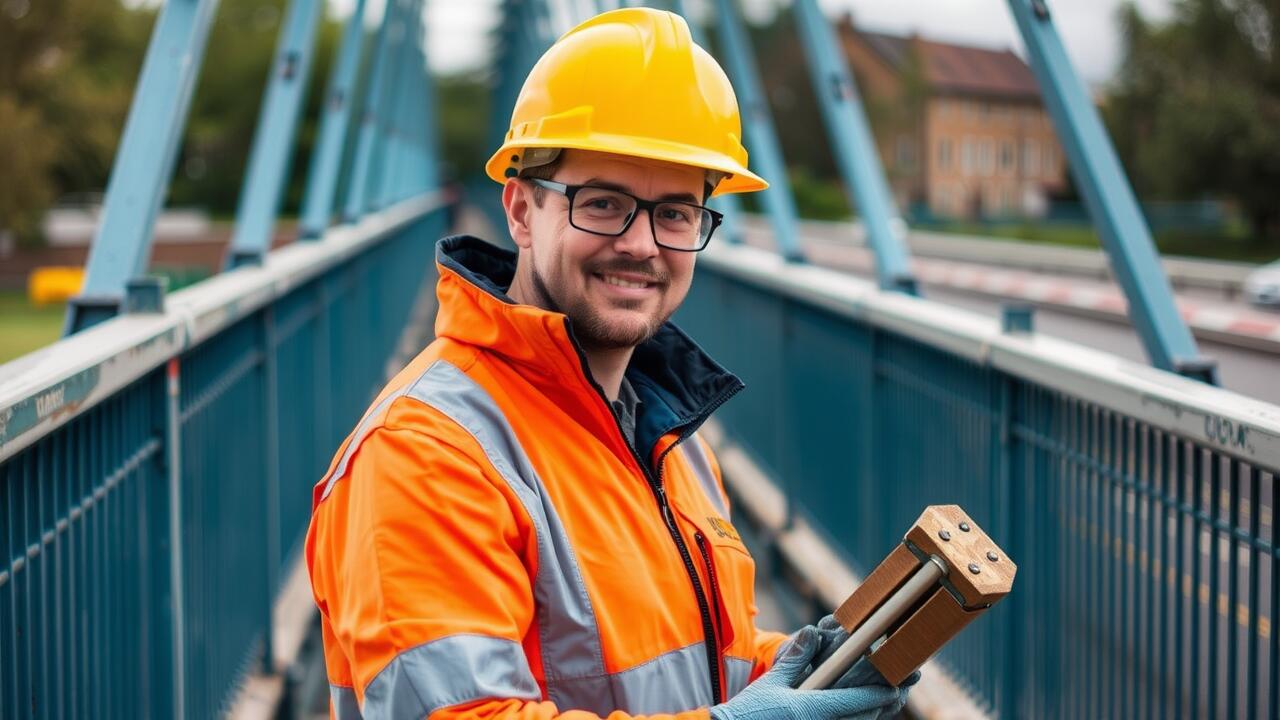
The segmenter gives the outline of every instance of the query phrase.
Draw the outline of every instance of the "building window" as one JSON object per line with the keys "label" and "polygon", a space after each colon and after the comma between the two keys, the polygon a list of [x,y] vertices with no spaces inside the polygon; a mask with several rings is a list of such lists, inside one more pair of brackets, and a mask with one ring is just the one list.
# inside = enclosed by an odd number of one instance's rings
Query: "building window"
{"label": "building window", "polygon": [[1013,141],[1008,140],[1003,140],[1000,145],[999,156],[999,166],[1001,171],[1009,171],[1013,169],[1015,164],[1015,157]]}
{"label": "building window", "polygon": [[980,146],[980,167],[982,175],[992,175],[995,166],[994,149],[994,142],[990,139],[982,139]]}
{"label": "building window", "polygon": [[1057,172],[1057,154],[1054,147],[1050,146],[1045,148],[1043,155],[1043,165],[1045,175],[1051,177],[1055,176]]}
{"label": "building window", "polygon": [[976,141],[971,138],[965,138],[962,150],[962,175],[969,176],[976,174],[977,166],[977,154]]}
{"label": "building window", "polygon": [[898,169],[906,170],[910,170],[915,168],[916,161],[915,156],[915,146],[914,142],[910,136],[898,136],[895,146],[895,164]]}
{"label": "building window", "polygon": [[952,144],[950,139],[944,138],[939,141],[937,153],[937,164],[939,169],[943,170],[950,169],[952,162]]}
{"label": "building window", "polygon": [[1040,149],[1038,143],[1034,140],[1026,140],[1023,145],[1022,162],[1022,171],[1024,175],[1032,177],[1037,176],[1040,171]]}

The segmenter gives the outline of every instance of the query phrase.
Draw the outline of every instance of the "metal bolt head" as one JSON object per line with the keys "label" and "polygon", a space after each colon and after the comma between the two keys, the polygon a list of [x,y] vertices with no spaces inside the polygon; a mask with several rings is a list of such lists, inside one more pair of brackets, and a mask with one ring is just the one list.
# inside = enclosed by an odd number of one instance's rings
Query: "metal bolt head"
{"label": "metal bolt head", "polygon": [[989,551],[986,553],[986,557],[989,561],[994,562],[998,561],[998,555],[993,551]]}
{"label": "metal bolt head", "polygon": [[952,538],[950,534],[946,529],[939,531],[938,535],[941,540],[948,541]]}
{"label": "metal bolt head", "polygon": [[969,532],[971,528],[966,522],[960,522],[959,525],[959,529],[964,532]]}
{"label": "metal bolt head", "polygon": [[979,565],[975,563],[971,563],[967,566],[970,573],[975,575],[980,573],[981,569]]}

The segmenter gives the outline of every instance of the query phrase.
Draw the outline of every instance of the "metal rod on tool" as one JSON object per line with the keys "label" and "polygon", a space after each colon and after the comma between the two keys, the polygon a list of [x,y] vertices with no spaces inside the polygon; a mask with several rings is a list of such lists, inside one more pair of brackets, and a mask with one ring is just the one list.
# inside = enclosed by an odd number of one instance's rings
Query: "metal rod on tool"
{"label": "metal rod on tool", "polygon": [[941,577],[947,574],[947,564],[936,556],[931,556],[928,562],[922,565],[909,580],[867,618],[829,658],[801,683],[800,690],[826,689],[836,682],[897,619],[933,587]]}

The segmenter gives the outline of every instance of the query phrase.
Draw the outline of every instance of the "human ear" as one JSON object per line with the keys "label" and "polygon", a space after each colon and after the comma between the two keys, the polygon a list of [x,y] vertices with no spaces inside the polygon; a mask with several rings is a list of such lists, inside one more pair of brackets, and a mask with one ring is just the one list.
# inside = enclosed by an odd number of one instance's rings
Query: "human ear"
{"label": "human ear", "polygon": [[508,178],[503,190],[502,200],[507,221],[509,234],[517,246],[522,249],[528,249],[532,243],[532,237],[530,224],[533,205],[531,201],[531,189],[524,183],[515,178]]}

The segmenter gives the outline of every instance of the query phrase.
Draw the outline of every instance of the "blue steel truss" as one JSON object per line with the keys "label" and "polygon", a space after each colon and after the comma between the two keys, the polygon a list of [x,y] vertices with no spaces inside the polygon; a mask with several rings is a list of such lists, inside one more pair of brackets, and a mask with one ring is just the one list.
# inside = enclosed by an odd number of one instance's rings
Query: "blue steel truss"
{"label": "blue steel truss", "polygon": [[127,281],[144,273],[149,257],[155,219],[167,189],[218,0],[185,0],[165,3],[156,22],[107,188],[101,221],[91,246],[82,293],[69,303],[63,335],[69,335],[116,315],[122,307]]}
{"label": "blue steel truss", "polygon": [[235,227],[227,260],[229,268],[245,264],[260,264],[270,247],[275,223],[293,155],[293,140],[304,103],[314,47],[314,38],[324,7],[322,0],[291,0],[282,26],[273,64],[264,96],[239,202]]}

